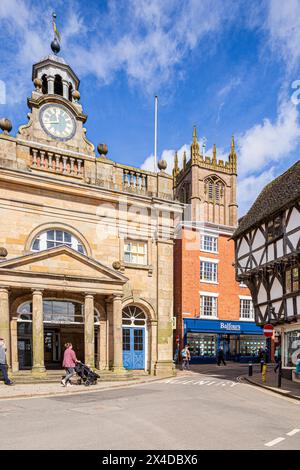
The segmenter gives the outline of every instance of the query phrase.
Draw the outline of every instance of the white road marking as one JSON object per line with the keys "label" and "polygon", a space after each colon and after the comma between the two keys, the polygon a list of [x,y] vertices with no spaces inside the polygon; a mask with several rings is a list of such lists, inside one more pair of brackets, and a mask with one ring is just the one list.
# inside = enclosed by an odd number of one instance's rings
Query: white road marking
{"label": "white road marking", "polygon": [[277,438],[265,444],[265,446],[270,447],[271,447],[283,441],[284,440],[286,439],[282,437],[278,437],[280,438]]}
{"label": "white road marking", "polygon": [[286,435],[291,436],[292,436],[299,432],[300,430],[300,429],[294,428],[296,429],[294,429],[291,431],[287,433],[286,434]]}
{"label": "white road marking", "polygon": [[217,386],[223,386],[221,387],[229,386],[230,388],[234,387],[240,384],[235,382],[230,381],[226,381],[226,382],[218,380],[211,380],[207,379],[201,380],[192,380],[190,379],[186,380],[182,379],[178,378],[180,379],[168,379],[164,381],[164,383],[169,384],[176,384],[180,385],[181,383],[182,385],[189,384],[196,385]]}

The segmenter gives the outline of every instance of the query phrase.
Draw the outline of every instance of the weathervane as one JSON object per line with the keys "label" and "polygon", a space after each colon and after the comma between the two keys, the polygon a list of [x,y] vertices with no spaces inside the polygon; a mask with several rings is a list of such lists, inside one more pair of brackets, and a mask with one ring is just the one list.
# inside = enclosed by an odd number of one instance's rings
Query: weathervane
{"label": "weathervane", "polygon": [[57,16],[55,12],[53,12],[52,15],[52,21],[54,33],[54,38],[52,42],[51,43],[51,48],[55,55],[60,51],[60,47],[61,37],[56,25],[56,16]]}

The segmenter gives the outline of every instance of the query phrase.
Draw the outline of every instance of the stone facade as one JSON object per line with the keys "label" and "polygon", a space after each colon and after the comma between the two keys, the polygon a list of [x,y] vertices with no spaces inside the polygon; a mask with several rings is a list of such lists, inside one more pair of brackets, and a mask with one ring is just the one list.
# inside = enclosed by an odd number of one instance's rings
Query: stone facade
{"label": "stone facade", "polygon": [[[71,68],[58,56],[49,56],[33,66],[33,77],[36,88],[28,100],[30,110],[28,123],[20,128],[15,138],[5,133],[0,134],[0,211],[2,223],[0,229],[0,246],[6,248],[8,255],[0,261],[0,336],[5,337],[8,348],[8,362],[14,373],[20,368],[20,357],[35,374],[43,374],[47,368],[60,367],[64,342],[71,339],[81,360],[100,369],[110,369],[117,373],[124,371],[122,344],[122,311],[129,306],[142,312],[143,322],[133,319],[130,328],[143,335],[138,346],[144,355],[139,367],[153,374],[171,374],[173,369],[172,353],[173,281],[173,234],[174,214],[182,209],[173,199],[173,178],[163,171],[156,174],[116,163],[102,154],[97,156],[93,145],[87,140],[84,125],[86,118],[78,101],[78,94],[67,93],[78,89],[79,81]],[[139,243],[138,248],[145,254],[142,261],[125,252],[129,243]],[[68,129],[63,120],[67,116],[76,124],[71,138],[65,138]],[[52,118],[43,120],[42,115],[47,106],[56,107]],[[83,312],[82,320],[74,321],[76,314],[72,309]],[[129,349],[134,355],[135,343],[130,343]],[[61,87],[55,88],[60,79]],[[59,309],[65,312],[59,316]]]}

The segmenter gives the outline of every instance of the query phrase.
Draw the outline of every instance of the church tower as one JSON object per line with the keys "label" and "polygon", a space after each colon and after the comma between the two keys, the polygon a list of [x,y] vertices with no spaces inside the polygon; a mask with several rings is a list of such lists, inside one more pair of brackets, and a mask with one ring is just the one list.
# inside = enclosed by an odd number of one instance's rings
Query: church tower
{"label": "church tower", "polygon": [[186,163],[186,155],[183,159],[183,169],[179,171],[177,154],[175,154],[173,175],[175,194],[179,200],[190,207],[190,212],[187,216],[191,222],[205,222],[232,227],[237,227],[237,209],[236,190],[237,168],[237,157],[235,149],[234,137],[232,137],[231,148],[228,161],[218,160],[216,145],[213,146],[213,156],[205,156],[203,151],[201,152],[197,137],[196,127],[194,127],[193,134],[193,140],[190,149],[190,158]]}

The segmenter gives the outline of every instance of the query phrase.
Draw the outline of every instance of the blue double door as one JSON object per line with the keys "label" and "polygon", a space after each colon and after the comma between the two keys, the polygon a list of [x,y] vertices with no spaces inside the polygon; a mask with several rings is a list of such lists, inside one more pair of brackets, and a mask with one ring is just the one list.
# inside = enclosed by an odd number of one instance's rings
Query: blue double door
{"label": "blue double door", "polygon": [[123,367],[127,369],[131,369],[135,370],[140,369],[145,369],[145,328],[123,327]]}

